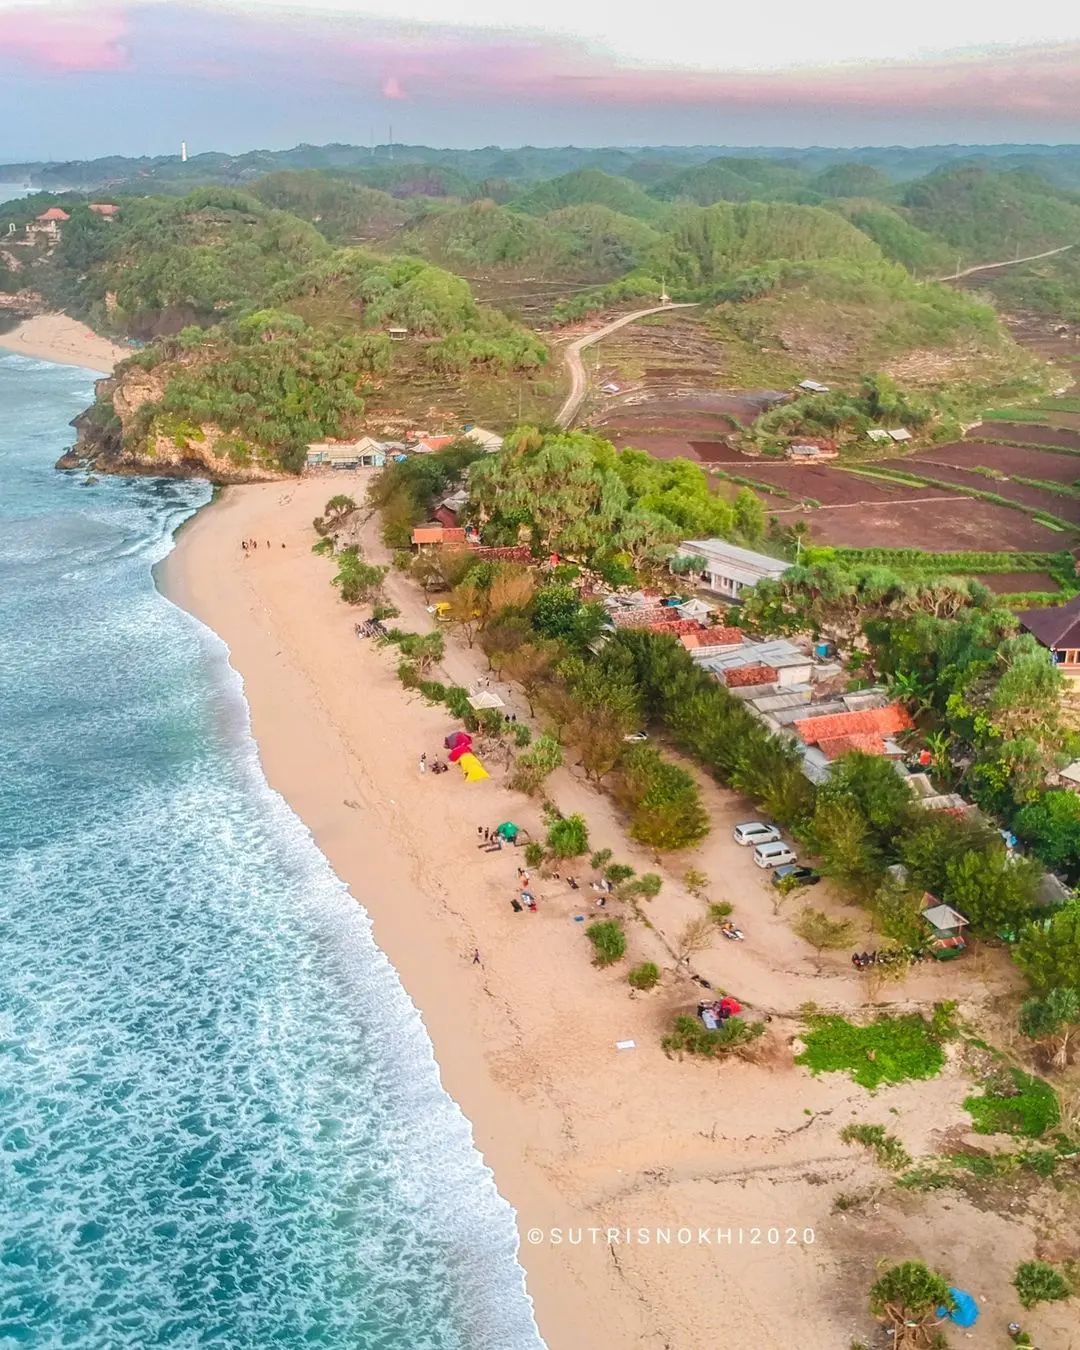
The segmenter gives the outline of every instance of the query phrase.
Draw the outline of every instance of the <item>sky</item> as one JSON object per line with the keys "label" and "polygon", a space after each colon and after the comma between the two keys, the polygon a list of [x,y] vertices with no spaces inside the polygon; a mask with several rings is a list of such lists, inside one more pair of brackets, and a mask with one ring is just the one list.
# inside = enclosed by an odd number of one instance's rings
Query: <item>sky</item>
{"label": "sky", "polygon": [[1067,0],[990,7],[985,0],[908,0],[896,7],[855,0],[766,0],[758,5],[718,0],[547,0],[524,22],[511,19],[522,8],[501,0],[30,0],[0,0],[0,161],[175,153],[184,139],[193,153],[338,142],[394,141],[442,146],[701,144],[792,146],[1080,141],[1080,6]]}

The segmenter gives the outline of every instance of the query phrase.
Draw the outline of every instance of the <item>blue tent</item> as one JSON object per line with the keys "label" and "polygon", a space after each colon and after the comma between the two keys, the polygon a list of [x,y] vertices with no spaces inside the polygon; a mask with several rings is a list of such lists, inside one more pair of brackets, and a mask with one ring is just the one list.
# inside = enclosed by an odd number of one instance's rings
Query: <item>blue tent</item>
{"label": "blue tent", "polygon": [[951,1286],[950,1291],[956,1304],[955,1309],[949,1313],[943,1306],[937,1309],[937,1316],[947,1318],[959,1326],[966,1328],[975,1324],[979,1314],[978,1306],[973,1296],[966,1292]]}

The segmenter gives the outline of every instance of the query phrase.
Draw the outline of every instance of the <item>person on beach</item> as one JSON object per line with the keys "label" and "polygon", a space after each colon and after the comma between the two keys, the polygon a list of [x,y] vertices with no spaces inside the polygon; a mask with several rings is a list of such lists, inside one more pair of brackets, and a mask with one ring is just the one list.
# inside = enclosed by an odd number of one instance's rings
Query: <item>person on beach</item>
{"label": "person on beach", "polygon": [[426,753],[422,753],[419,762],[419,772],[422,774],[426,773],[427,763]]}
{"label": "person on beach", "polygon": [[482,965],[481,957],[478,948],[474,948],[472,958],[472,963],[475,965]]}

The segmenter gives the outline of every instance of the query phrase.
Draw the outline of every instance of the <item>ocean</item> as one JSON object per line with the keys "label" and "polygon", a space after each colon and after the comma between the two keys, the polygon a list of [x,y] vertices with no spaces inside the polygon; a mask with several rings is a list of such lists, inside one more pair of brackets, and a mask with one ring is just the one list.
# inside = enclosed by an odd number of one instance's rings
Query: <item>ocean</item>
{"label": "ocean", "polygon": [[347,1350],[537,1350],[541,1345],[518,1261],[514,1217],[473,1145],[468,1123],[441,1087],[424,1025],[374,941],[367,918],[261,771],[240,683],[219,640],[158,593],[151,574],[179,525],[210,497],[205,483],[59,475],[51,465],[72,438],[66,423],[91,400],[90,373],[0,353],[0,1348],[119,1350],[123,1347],[326,1347]]}

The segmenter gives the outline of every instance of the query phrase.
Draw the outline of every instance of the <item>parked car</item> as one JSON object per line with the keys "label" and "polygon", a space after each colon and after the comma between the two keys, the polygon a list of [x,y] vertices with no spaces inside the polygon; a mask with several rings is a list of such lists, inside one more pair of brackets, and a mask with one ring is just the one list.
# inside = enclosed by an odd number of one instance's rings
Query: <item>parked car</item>
{"label": "parked car", "polygon": [[772,878],[773,884],[778,887],[787,882],[793,887],[800,887],[813,885],[820,881],[821,877],[814,869],[796,863],[782,865],[774,869]]}
{"label": "parked car", "polygon": [[797,862],[796,855],[790,847],[781,840],[759,844],[754,848],[753,859],[756,865],[763,869],[770,869]]}
{"label": "parked car", "polygon": [[775,841],[781,839],[781,832],[777,827],[759,821],[740,823],[734,827],[733,834],[735,842],[743,846],[756,845]]}

